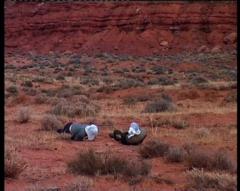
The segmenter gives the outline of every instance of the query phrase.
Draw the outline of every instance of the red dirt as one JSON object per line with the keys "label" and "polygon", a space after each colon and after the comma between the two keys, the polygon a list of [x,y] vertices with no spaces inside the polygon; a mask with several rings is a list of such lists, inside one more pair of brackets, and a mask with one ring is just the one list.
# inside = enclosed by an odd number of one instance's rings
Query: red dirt
{"label": "red dirt", "polygon": [[[212,3],[204,2],[199,3],[179,2],[170,3],[166,2],[152,3],[140,2],[129,3],[125,2],[121,3],[89,3],[84,2],[80,3],[5,3],[5,44],[7,52],[18,51],[28,51],[44,53],[51,51],[69,51],[92,54],[100,52],[107,52],[119,54],[148,55],[163,53],[173,53],[177,51],[198,49],[200,46],[205,45],[211,48],[217,45],[221,46],[225,49],[234,48],[237,44],[224,43],[224,37],[232,33],[236,33],[236,2],[216,2]],[[168,41],[168,46],[161,45],[161,41]]]}

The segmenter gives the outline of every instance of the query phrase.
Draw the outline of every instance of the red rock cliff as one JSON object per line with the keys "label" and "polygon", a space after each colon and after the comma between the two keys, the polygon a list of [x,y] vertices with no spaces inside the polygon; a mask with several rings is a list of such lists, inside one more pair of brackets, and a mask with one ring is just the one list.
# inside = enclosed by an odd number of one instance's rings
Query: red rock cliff
{"label": "red rock cliff", "polygon": [[235,37],[230,42],[226,40],[226,36],[230,34],[236,36],[236,24],[237,20],[236,9],[236,2],[203,2],[191,3],[186,1],[170,3],[165,2],[151,3],[142,2],[102,3],[88,3],[84,2],[78,3],[21,3],[5,4],[5,46],[7,51],[21,50],[22,51],[34,51],[42,53],[46,53],[50,51],[67,51],[92,53],[105,52],[120,54],[125,54],[146,55],[195,49],[202,45],[212,47],[219,45],[225,48],[236,48]]}

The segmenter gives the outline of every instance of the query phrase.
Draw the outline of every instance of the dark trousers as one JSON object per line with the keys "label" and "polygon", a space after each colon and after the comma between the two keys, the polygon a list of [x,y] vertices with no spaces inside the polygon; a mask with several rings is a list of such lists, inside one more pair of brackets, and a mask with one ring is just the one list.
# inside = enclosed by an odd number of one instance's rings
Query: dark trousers
{"label": "dark trousers", "polygon": [[119,130],[114,130],[113,135],[115,140],[116,140],[122,143],[123,144],[128,145],[127,138],[128,140],[127,134],[128,136],[128,132],[122,132]]}

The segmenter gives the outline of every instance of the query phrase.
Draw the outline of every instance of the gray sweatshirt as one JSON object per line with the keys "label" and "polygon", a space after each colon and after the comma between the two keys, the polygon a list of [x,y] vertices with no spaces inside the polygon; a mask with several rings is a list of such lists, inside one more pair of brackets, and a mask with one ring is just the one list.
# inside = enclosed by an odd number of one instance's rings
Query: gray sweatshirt
{"label": "gray sweatshirt", "polygon": [[70,131],[72,135],[71,139],[74,140],[81,140],[79,141],[83,140],[83,138],[87,136],[86,131],[85,133],[85,129],[87,125],[85,124],[81,124],[73,123],[70,127]]}

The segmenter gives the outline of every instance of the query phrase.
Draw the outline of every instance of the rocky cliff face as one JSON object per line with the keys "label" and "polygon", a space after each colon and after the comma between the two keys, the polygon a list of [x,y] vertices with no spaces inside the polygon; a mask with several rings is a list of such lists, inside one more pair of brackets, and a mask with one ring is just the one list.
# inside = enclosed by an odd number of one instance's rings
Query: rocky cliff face
{"label": "rocky cliff face", "polygon": [[236,24],[237,20],[236,9],[236,2],[202,2],[192,3],[187,2],[176,2],[172,3],[162,2],[155,3],[137,2],[131,3],[127,2],[111,3],[107,2],[103,3],[88,3],[84,2],[72,3],[5,3],[5,46],[7,51],[33,51],[41,53],[47,53],[50,51],[68,51],[92,54],[103,52],[119,54],[148,55],[154,54],[169,53],[178,51],[198,49],[202,45],[212,48],[217,45],[224,49],[236,48]]}

